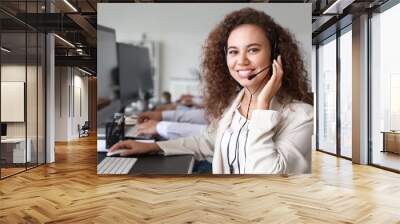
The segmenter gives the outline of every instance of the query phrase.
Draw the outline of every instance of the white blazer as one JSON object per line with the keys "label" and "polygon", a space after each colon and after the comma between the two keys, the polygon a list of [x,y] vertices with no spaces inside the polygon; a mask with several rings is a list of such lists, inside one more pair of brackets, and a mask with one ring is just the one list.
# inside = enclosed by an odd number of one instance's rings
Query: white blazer
{"label": "white blazer", "polygon": [[[313,108],[311,105],[298,101],[293,102],[284,107],[274,98],[271,102],[270,110],[253,110],[251,118],[249,122],[249,133],[247,141],[246,174],[299,174],[311,172],[311,139],[313,131]],[[212,169],[214,174],[229,174],[229,166],[223,163],[222,157],[221,142],[222,136],[224,132],[230,125],[234,112],[243,96],[244,89],[237,96],[228,109],[224,113],[220,120],[209,125],[202,135],[189,137],[166,141],[161,141],[157,143],[165,155],[189,154],[193,154],[196,159],[201,160],[207,159],[212,162]]]}

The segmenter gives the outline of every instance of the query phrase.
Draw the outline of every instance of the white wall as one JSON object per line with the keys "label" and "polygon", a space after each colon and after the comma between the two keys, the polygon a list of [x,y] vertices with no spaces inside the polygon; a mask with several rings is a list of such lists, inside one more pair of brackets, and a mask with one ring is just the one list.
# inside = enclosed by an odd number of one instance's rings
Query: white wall
{"label": "white wall", "polygon": [[73,111],[74,109],[74,113],[72,113],[73,117],[71,126],[72,128],[72,134],[73,138],[77,138],[79,134],[77,129],[78,123],[81,127],[83,125],[85,121],[88,121],[88,105],[89,107],[88,100],[88,77],[86,76],[82,76],[83,73],[82,73],[75,69],[74,72],[74,83],[73,81],[74,89],[74,93],[73,91],[74,96],[72,96],[74,99],[74,106]]}
{"label": "white wall", "polygon": [[[36,67],[14,64],[10,64],[6,65],[1,65],[1,81],[11,81],[26,82],[26,71],[29,75],[35,73],[36,75]],[[26,121],[24,122],[7,122],[7,137],[25,137],[25,132]],[[26,90],[33,90],[27,92],[27,103],[31,103],[36,97],[36,89],[30,89],[32,88]],[[27,127],[30,129],[34,128],[31,122],[34,121],[36,122],[36,114],[30,113],[27,113],[29,123],[31,124]],[[1,108],[1,110],[7,110],[10,108]],[[36,108],[36,102],[33,106]],[[36,85],[36,81],[32,84]],[[28,132],[29,137],[30,132]],[[27,109],[30,112],[32,111]]]}
{"label": "white wall", "polygon": [[234,3],[220,4],[211,3],[205,4],[126,4],[98,3],[98,23],[115,29],[117,41],[122,42],[131,43],[140,41],[143,33],[145,33],[148,39],[160,43],[160,65],[161,91],[166,90],[172,91],[169,81],[178,78],[193,79],[197,78],[190,75],[190,70],[199,67],[201,54],[201,48],[206,39],[208,34],[223,18],[227,14],[237,9],[245,7],[250,7],[264,11],[271,16],[281,25],[289,29],[295,36],[304,50],[304,58],[310,75],[311,73],[311,4],[280,4],[248,3],[240,4]]}
{"label": "white wall", "polygon": [[66,67],[56,67],[55,70],[55,127],[55,141],[66,141],[68,138],[67,132],[68,109],[69,105],[68,104],[69,95],[68,97],[68,87],[69,83],[68,68]]}
{"label": "white wall", "polygon": [[[85,76],[77,69],[69,67],[56,67],[55,98],[55,126],[56,124],[55,133],[55,141],[67,141],[79,138],[78,137],[78,124],[83,125],[84,122],[88,120],[88,78]],[[79,105],[81,105],[82,113],[79,110]]]}
{"label": "white wall", "polygon": [[[3,64],[1,67],[1,81],[20,82],[24,82],[26,87],[26,98],[23,103],[20,113],[26,114],[26,120],[22,122],[7,122],[7,137],[11,138],[16,137],[20,138],[26,135],[29,140],[30,147],[31,149],[32,161],[36,162],[36,158],[38,158],[40,163],[44,163],[44,152],[45,148],[44,136],[45,132],[44,128],[45,124],[44,115],[44,93],[45,93],[43,80],[44,76],[41,66],[37,66],[16,64]],[[3,112],[12,113],[15,108],[5,107],[0,108]],[[2,98],[7,96],[2,95]]]}

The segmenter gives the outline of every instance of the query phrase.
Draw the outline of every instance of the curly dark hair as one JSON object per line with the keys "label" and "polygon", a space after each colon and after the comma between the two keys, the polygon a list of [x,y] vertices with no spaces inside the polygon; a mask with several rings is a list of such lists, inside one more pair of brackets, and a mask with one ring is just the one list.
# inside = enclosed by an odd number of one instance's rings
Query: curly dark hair
{"label": "curly dark hair", "polygon": [[276,24],[272,18],[263,12],[250,8],[245,8],[233,12],[227,15],[224,19],[209,35],[203,47],[202,72],[203,91],[206,116],[209,121],[220,118],[225,110],[236,96],[238,87],[237,83],[231,76],[226,61],[226,56],[225,51],[230,33],[239,26],[245,24],[253,24],[261,28],[265,33],[272,46],[272,40],[277,39],[277,49],[282,58],[282,63],[284,74],[282,80],[282,85],[277,95],[278,99],[284,106],[295,100],[297,100],[312,104],[312,96],[307,92],[308,88],[307,73],[304,65],[297,42],[289,31]]}

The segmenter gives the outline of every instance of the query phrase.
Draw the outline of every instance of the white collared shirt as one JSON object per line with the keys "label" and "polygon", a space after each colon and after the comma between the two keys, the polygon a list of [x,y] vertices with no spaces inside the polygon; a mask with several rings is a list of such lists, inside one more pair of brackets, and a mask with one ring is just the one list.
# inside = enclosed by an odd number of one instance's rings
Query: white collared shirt
{"label": "white collared shirt", "polygon": [[200,124],[208,124],[207,120],[205,119],[204,110],[202,109],[192,109],[190,110],[175,110],[163,111],[162,114],[162,121],[183,122],[187,123]]}
{"label": "white collared shirt", "polygon": [[175,139],[184,137],[200,135],[207,127],[208,126],[204,124],[200,124],[184,123],[178,122],[160,121],[156,126],[157,133],[163,138],[166,139]]}
{"label": "white collared shirt", "polygon": [[233,116],[232,121],[229,128],[224,132],[221,142],[221,149],[223,162],[224,166],[229,170],[231,165],[233,169],[233,174],[241,174],[245,173],[246,153],[246,148],[248,132],[249,132],[248,127],[249,121],[236,109]]}

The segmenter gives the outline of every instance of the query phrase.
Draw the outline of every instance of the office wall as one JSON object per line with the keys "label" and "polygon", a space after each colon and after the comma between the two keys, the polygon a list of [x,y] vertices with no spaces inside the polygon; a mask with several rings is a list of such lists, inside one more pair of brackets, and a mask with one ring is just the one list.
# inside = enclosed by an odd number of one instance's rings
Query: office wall
{"label": "office wall", "polygon": [[197,79],[191,74],[191,70],[199,68],[201,53],[201,48],[209,33],[224,16],[234,10],[245,7],[252,7],[257,9],[264,10],[275,19],[278,23],[292,31],[295,35],[304,51],[305,59],[309,73],[311,74],[311,23],[311,4],[271,4],[248,3],[244,4],[156,4],[98,4],[98,23],[102,25],[114,28],[116,31],[116,37],[118,42],[132,43],[142,40],[142,35],[146,33],[146,38],[159,43],[160,61],[159,68],[160,74],[161,90],[171,90],[170,80]]}
{"label": "office wall", "polygon": [[74,83],[73,81],[74,89],[73,95],[74,100],[73,104],[74,106],[73,111],[72,130],[72,134],[73,138],[77,138],[79,134],[77,129],[78,123],[81,127],[83,125],[85,121],[88,121],[88,109],[89,105],[88,98],[89,93],[88,92],[88,78],[87,76],[83,77],[81,73],[77,70],[75,68],[74,75]]}
{"label": "office wall", "polygon": [[69,92],[68,88],[69,88],[70,79],[68,73],[68,67],[56,67],[55,70],[55,141],[68,141],[68,127],[69,109]]}
{"label": "office wall", "polygon": [[88,120],[88,77],[84,76],[80,71],[75,68],[69,67],[56,67],[55,72],[56,73],[55,80],[56,91],[55,92],[55,141],[67,141],[79,138],[78,137],[78,124],[81,125]]}
{"label": "office wall", "polygon": [[[36,126],[37,117],[36,110],[38,106],[42,108],[43,104],[38,105],[36,89],[37,81],[33,74],[37,75],[36,74],[36,66],[29,66],[14,64],[8,65],[1,65],[1,81],[18,81],[27,83],[27,107],[30,113],[27,113],[28,133],[36,133],[37,124]],[[25,128],[26,122],[7,122],[7,137],[25,137]],[[28,75],[28,82],[25,81],[26,70]],[[7,108],[2,108],[2,110],[7,110]],[[38,102],[42,103],[42,101]]]}
{"label": "office wall", "polygon": [[[25,138],[25,134],[29,140],[28,143],[31,150],[30,154],[31,156],[31,164],[27,164],[30,166],[34,163],[44,163],[44,116],[44,88],[42,66],[23,65],[14,63],[14,64],[9,63],[1,65],[1,81],[12,81],[24,82],[26,85],[26,106],[22,108],[24,115],[26,112],[26,120],[23,122],[7,122],[7,137],[12,138]],[[3,108],[0,110],[10,110],[10,108]],[[12,113],[12,110],[7,112]]]}

